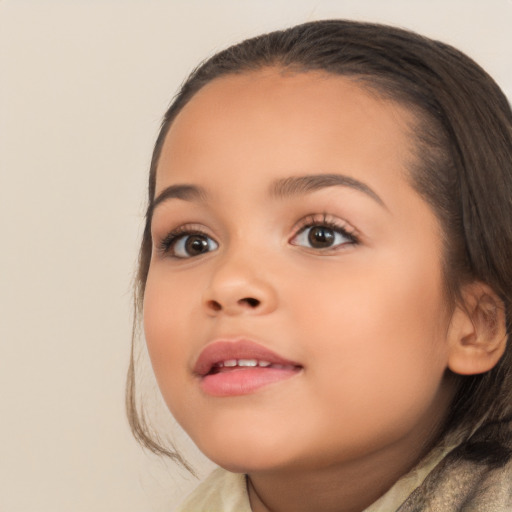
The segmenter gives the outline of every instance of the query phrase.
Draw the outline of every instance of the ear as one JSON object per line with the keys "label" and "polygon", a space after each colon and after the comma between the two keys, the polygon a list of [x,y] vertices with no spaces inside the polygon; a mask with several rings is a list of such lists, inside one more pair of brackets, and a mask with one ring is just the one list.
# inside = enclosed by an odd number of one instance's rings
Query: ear
{"label": "ear", "polygon": [[457,305],[452,316],[448,332],[449,352],[448,366],[453,372],[463,375],[470,375],[484,373],[492,369],[497,363],[505,351],[507,341],[505,308],[503,303],[496,293],[486,284],[479,282],[474,282],[465,286],[462,291],[462,303]]}

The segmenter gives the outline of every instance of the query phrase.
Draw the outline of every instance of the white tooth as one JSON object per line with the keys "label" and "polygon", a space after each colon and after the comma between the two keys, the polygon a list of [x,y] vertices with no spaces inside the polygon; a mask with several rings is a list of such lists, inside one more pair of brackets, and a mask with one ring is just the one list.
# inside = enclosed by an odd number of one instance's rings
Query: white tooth
{"label": "white tooth", "polygon": [[226,367],[232,367],[237,366],[237,360],[233,359],[234,360],[228,360],[223,362],[223,366]]}
{"label": "white tooth", "polygon": [[239,359],[238,362],[238,366],[245,367],[254,367],[258,365],[258,363],[256,360],[252,359]]}
{"label": "white tooth", "polygon": [[263,367],[267,367],[271,365],[271,363],[267,361],[259,361],[258,364],[258,366]]}

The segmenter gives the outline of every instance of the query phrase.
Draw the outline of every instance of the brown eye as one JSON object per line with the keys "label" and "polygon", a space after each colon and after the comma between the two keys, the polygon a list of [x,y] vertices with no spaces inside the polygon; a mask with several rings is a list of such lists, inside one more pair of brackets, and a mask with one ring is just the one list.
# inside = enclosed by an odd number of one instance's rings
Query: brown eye
{"label": "brown eye", "polygon": [[325,226],[314,226],[309,229],[308,237],[308,241],[311,247],[316,248],[324,248],[332,246],[335,240],[335,233],[333,229]]}
{"label": "brown eye", "polygon": [[290,244],[319,250],[326,249],[334,249],[340,246],[347,245],[358,244],[354,236],[347,232],[344,228],[336,226],[331,226],[327,224],[315,224],[304,227],[291,241]]}
{"label": "brown eye", "polygon": [[188,255],[193,256],[204,253],[208,251],[208,241],[206,237],[202,235],[192,235],[187,238],[185,244],[185,250]]}
{"label": "brown eye", "polygon": [[176,239],[172,247],[172,256],[179,258],[189,258],[203,254],[214,250],[218,248],[218,244],[211,238],[203,234],[197,233],[195,234],[182,235]]}

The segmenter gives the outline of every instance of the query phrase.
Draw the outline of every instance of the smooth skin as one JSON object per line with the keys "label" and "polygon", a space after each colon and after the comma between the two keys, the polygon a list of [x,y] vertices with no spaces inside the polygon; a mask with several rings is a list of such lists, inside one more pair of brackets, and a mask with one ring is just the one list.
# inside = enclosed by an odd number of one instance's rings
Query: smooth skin
{"label": "smooth skin", "polygon": [[[467,310],[447,303],[443,285],[441,229],[436,216],[411,185],[408,170],[414,160],[414,117],[405,107],[379,97],[348,78],[317,72],[293,73],[273,68],[214,80],[199,91],[177,116],[166,138],[157,171],[156,197],[176,184],[200,187],[200,193],[188,193],[158,201],[152,220],[153,251],[144,300],[144,323],[148,348],[160,389],[173,415],[207,456],[227,469],[248,474],[251,505],[254,511],[361,511],[384,493],[425,454],[438,432],[455,391],[456,378],[448,367],[475,373],[491,368],[501,354],[500,348],[475,350],[475,324]],[[215,398],[204,393],[192,369],[202,349],[214,340],[251,339],[303,367],[293,376],[246,395]],[[333,244],[320,247],[311,243],[314,226],[327,229]],[[287,187],[290,178],[305,177],[301,186]],[[169,233],[179,228],[178,238],[169,244]],[[319,184],[318,175],[332,176]]]}

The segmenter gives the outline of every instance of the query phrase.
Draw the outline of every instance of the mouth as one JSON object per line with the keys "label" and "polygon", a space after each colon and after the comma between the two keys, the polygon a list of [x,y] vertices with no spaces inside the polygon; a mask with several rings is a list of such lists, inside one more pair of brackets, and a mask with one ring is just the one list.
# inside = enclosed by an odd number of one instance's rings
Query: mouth
{"label": "mouth", "polygon": [[231,359],[215,363],[210,370],[207,375],[211,375],[219,373],[223,373],[233,371],[237,369],[262,368],[286,370],[294,370],[297,366],[290,364],[284,364],[272,363],[266,360],[248,359]]}
{"label": "mouth", "polygon": [[252,393],[267,385],[287,379],[301,372],[303,366],[296,362],[284,358],[259,344],[246,340],[239,340],[235,341],[216,341],[206,346],[201,353],[194,367],[194,374],[199,377],[201,390],[209,395],[221,397],[243,395]]}

